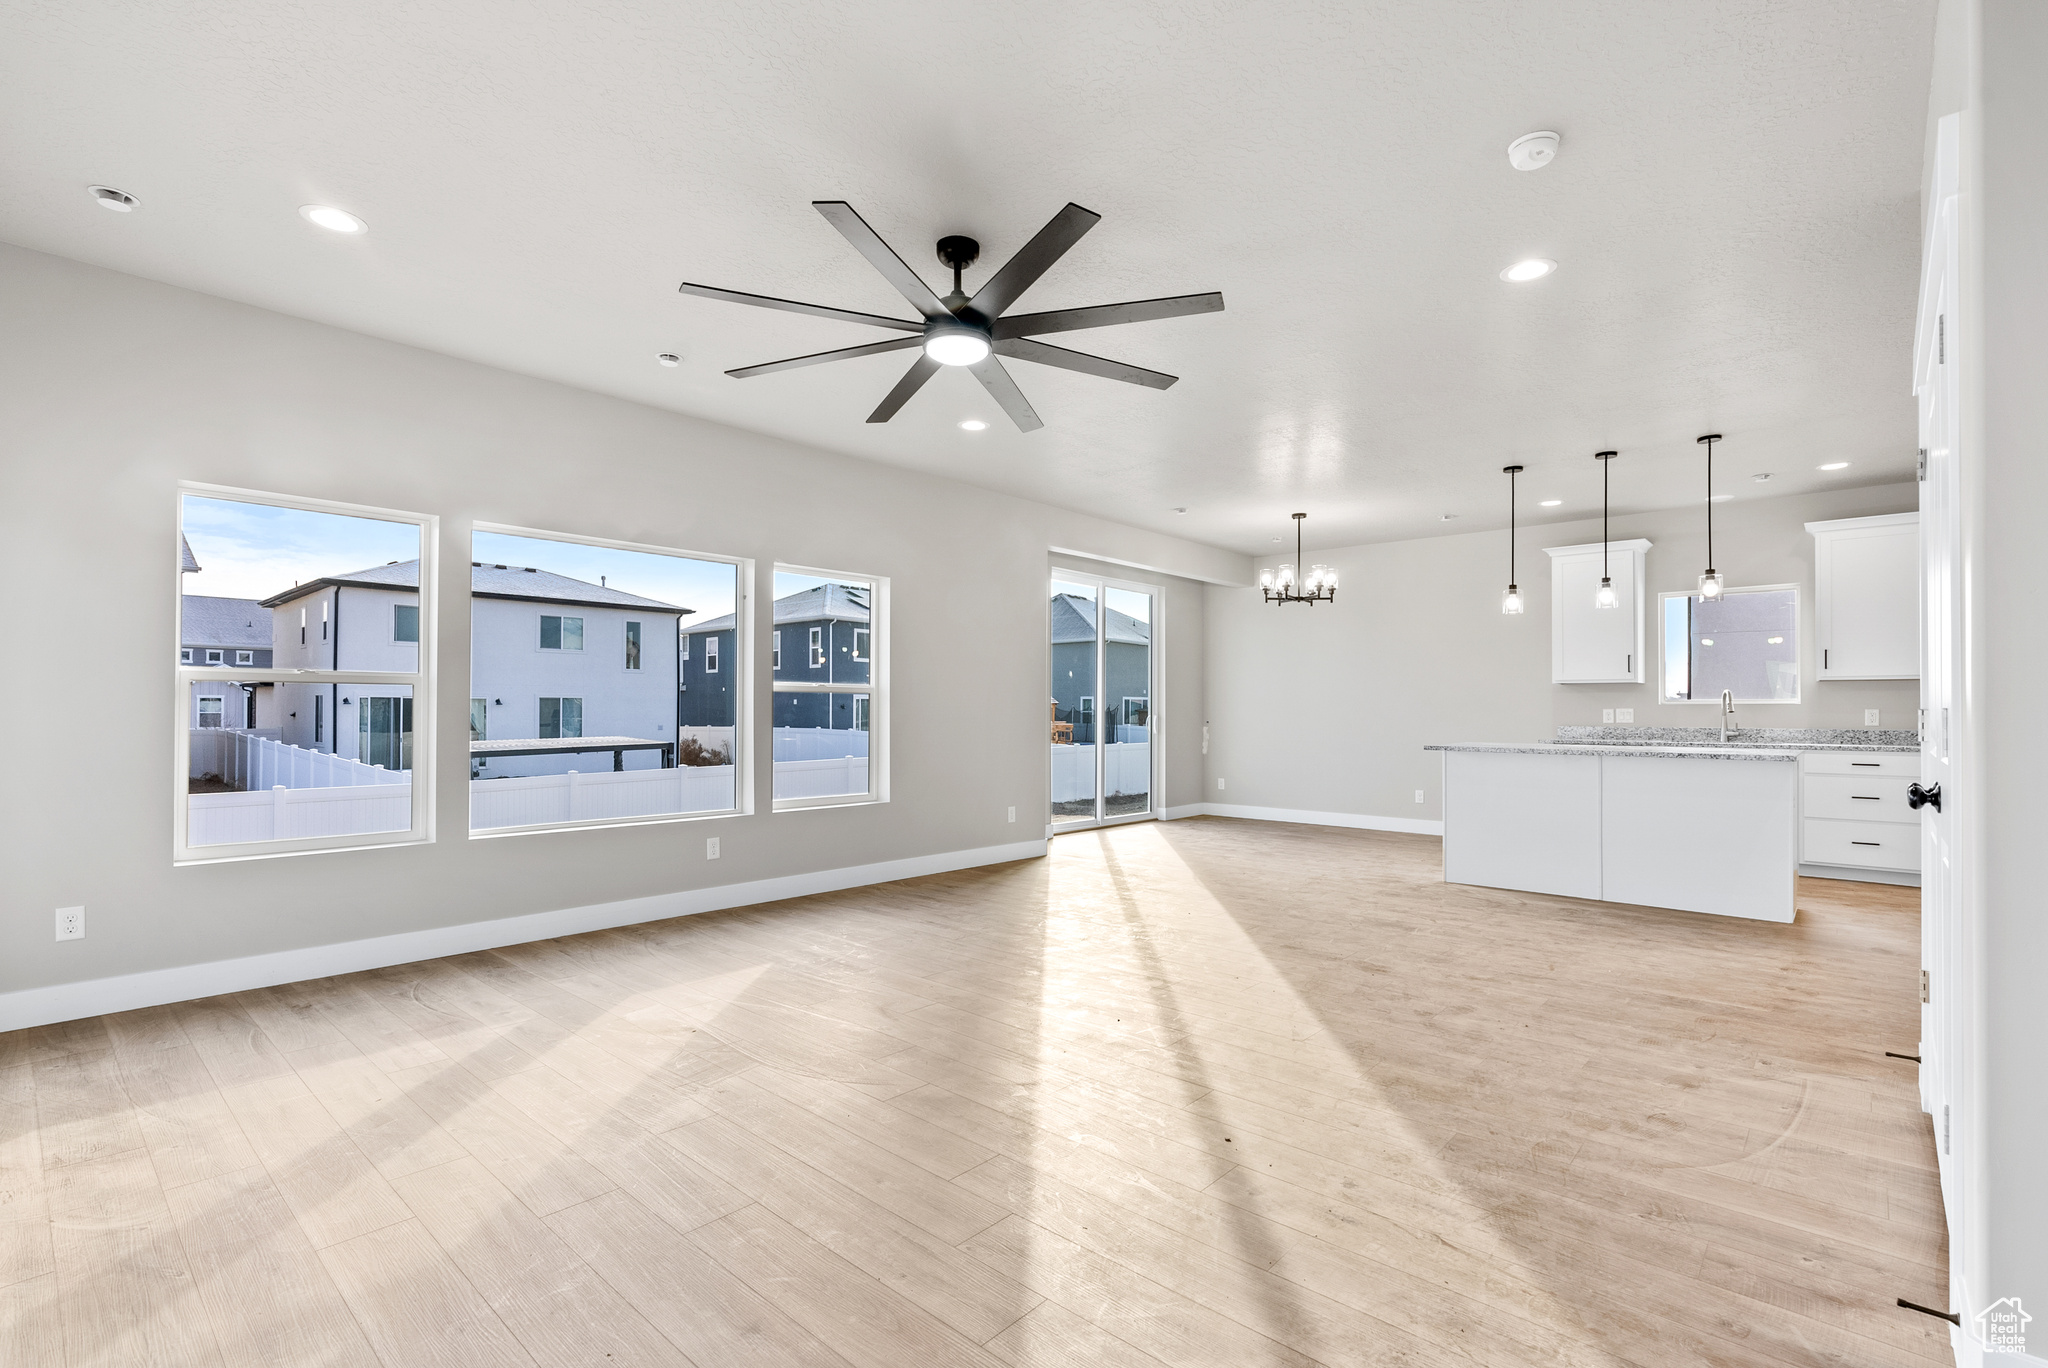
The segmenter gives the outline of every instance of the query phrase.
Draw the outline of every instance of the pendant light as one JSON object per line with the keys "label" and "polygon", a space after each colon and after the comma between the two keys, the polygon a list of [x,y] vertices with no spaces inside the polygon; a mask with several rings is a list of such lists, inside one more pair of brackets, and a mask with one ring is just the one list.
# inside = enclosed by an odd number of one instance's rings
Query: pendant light
{"label": "pendant light", "polygon": [[1334,567],[1318,564],[1308,569],[1304,577],[1298,582],[1297,571],[1303,560],[1302,543],[1302,526],[1307,514],[1298,512],[1292,515],[1297,527],[1297,558],[1295,563],[1260,569],[1260,584],[1266,601],[1273,603],[1300,603],[1333,602],[1338,586],[1338,573]]}
{"label": "pendant light", "polygon": [[1609,571],[1609,464],[1619,453],[1611,450],[1595,453],[1595,459],[1602,463],[1603,481],[1603,575],[1595,597],[1595,607],[1599,609],[1614,609],[1618,607],[1618,596],[1613,588]]}
{"label": "pendant light", "polygon": [[1525,468],[1519,464],[1503,467],[1503,472],[1510,475],[1510,580],[1501,603],[1501,613],[1508,615],[1518,615],[1524,613],[1524,604],[1515,581],[1515,539],[1516,477]]}
{"label": "pendant light", "polygon": [[1724,589],[1723,579],[1713,564],[1712,523],[1712,466],[1713,444],[1722,438],[1722,434],[1707,434],[1697,438],[1696,443],[1705,445],[1707,449],[1706,471],[1707,475],[1707,567],[1698,579],[1698,592],[1700,597],[1710,600],[1718,600]]}

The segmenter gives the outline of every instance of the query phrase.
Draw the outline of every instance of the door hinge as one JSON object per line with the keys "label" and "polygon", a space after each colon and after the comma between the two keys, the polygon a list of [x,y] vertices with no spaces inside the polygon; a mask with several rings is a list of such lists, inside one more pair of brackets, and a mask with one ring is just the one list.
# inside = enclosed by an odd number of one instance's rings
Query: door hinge
{"label": "door hinge", "polygon": [[1918,448],[1917,480],[1924,482],[1927,477],[1927,464],[1928,452],[1926,448]]}
{"label": "door hinge", "polygon": [[1937,360],[1938,364],[1945,364],[1945,315],[1938,315],[1937,324],[1937,333],[1938,341]]}
{"label": "door hinge", "polygon": [[1930,990],[1930,980],[1929,971],[1923,969],[1920,973],[1920,999],[1923,1004],[1931,1003]]}
{"label": "door hinge", "polygon": [[1950,1108],[1949,1104],[1944,1104],[1942,1116],[1942,1153],[1952,1155],[1950,1113]]}

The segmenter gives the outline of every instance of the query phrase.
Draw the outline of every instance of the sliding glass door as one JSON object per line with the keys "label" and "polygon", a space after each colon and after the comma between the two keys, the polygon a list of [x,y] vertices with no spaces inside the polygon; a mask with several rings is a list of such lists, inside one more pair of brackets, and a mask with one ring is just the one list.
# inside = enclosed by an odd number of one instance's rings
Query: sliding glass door
{"label": "sliding glass door", "polygon": [[1050,605],[1050,820],[1057,826],[1081,826],[1153,816],[1154,760],[1152,717],[1156,592],[1147,587],[1061,573],[1052,579]]}

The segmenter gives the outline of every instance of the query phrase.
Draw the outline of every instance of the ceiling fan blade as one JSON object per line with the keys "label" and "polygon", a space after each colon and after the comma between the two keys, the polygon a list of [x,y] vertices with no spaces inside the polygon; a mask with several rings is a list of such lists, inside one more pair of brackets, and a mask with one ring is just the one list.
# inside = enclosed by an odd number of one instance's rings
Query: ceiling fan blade
{"label": "ceiling fan blade", "polygon": [[1163,390],[1176,384],[1178,377],[1128,364],[1066,349],[1024,338],[1005,338],[994,343],[994,351],[1000,355]]}
{"label": "ceiling fan blade", "polygon": [[1070,202],[1043,227],[987,281],[967,305],[984,319],[994,320],[1101,219],[1101,215]]}
{"label": "ceiling fan blade", "polygon": [[679,286],[680,292],[708,298],[839,320],[879,326],[901,331],[922,333],[923,323],[730,290],[687,282]]}
{"label": "ceiling fan blade", "polygon": [[778,361],[725,371],[732,378],[746,378],[801,368],[833,361],[848,359],[919,347],[923,341],[922,336],[911,336],[800,356]]}
{"label": "ceiling fan blade", "polygon": [[1021,433],[1041,429],[1044,425],[1010,375],[995,356],[991,355],[969,368],[988,392],[1011,418]]}
{"label": "ceiling fan blade", "polygon": [[848,203],[834,201],[814,202],[814,206],[926,319],[950,317],[950,313],[932,290],[865,221]]}
{"label": "ceiling fan blade", "polygon": [[1221,311],[1225,308],[1221,292],[1206,293],[1093,306],[1014,316],[997,320],[993,328],[994,337],[1001,338],[1033,336]]}
{"label": "ceiling fan blade", "polygon": [[921,355],[867,419],[867,423],[883,423],[889,421],[901,408],[940,368],[940,364],[926,355]]}

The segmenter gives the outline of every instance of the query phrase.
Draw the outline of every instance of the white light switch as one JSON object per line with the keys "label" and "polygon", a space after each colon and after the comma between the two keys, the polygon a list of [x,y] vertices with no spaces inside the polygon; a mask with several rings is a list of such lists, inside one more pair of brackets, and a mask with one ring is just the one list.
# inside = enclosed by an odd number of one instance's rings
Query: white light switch
{"label": "white light switch", "polygon": [[1615,718],[1618,723],[1627,724],[1633,724],[1633,708],[1615,709]]}
{"label": "white light switch", "polygon": [[55,940],[81,939],[85,937],[85,906],[56,909],[55,928]]}
{"label": "white light switch", "polygon": [[706,838],[706,860],[720,859],[720,838],[716,837]]}
{"label": "white light switch", "polygon": [[1864,714],[1864,726],[1874,728],[1880,726],[1880,709],[1865,709]]}

